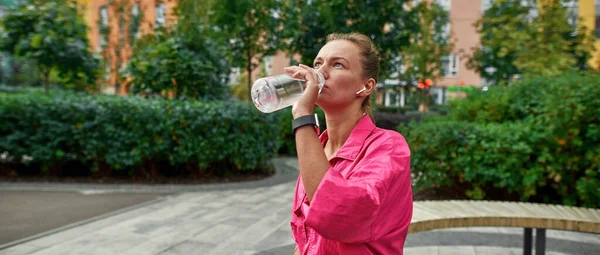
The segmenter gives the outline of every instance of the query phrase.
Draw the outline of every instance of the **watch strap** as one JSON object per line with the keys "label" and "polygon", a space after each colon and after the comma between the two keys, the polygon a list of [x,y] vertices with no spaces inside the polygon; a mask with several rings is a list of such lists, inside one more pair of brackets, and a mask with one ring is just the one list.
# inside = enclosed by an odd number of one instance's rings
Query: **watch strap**
{"label": "watch strap", "polygon": [[302,116],[293,120],[292,121],[292,131],[294,135],[296,130],[296,129],[303,126],[310,125],[314,126],[318,133],[319,126],[317,116],[316,114],[313,115],[308,115]]}

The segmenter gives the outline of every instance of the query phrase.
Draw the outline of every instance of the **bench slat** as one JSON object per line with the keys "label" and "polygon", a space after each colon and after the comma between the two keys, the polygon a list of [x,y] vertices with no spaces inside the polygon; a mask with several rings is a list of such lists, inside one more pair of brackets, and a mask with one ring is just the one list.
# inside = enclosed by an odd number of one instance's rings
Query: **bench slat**
{"label": "bench slat", "polygon": [[453,200],[447,201],[414,201],[413,216],[409,229],[410,233],[437,229],[459,227],[494,226],[555,229],[596,233],[600,233],[600,209],[580,208],[568,206],[518,202],[492,201]]}

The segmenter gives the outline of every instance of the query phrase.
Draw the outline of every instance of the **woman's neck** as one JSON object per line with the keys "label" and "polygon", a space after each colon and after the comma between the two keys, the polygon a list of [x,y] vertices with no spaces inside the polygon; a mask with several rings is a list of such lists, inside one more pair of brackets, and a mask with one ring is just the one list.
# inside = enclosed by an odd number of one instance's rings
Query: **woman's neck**
{"label": "woman's neck", "polygon": [[364,115],[361,111],[352,110],[348,109],[348,111],[339,112],[334,114],[330,114],[326,115],[327,128],[328,136],[328,140],[326,146],[329,151],[333,156],[343,145],[345,143],[356,124],[361,120]]}

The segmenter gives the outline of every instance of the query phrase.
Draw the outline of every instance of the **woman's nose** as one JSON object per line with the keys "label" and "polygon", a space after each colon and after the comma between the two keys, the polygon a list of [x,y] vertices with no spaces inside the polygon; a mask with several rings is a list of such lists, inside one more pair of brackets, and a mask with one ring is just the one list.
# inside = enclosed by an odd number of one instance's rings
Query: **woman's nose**
{"label": "woman's nose", "polygon": [[325,65],[322,65],[317,68],[314,68],[318,71],[323,75],[325,79],[328,79],[328,71],[326,67],[325,69]]}

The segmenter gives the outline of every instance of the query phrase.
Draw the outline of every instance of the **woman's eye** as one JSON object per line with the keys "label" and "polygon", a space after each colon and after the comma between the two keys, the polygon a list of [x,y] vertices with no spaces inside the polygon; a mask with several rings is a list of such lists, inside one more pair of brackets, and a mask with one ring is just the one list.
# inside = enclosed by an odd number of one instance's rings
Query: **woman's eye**
{"label": "woman's eye", "polygon": [[321,66],[321,63],[316,63],[313,65],[315,69],[316,68],[317,68]]}
{"label": "woman's eye", "polygon": [[342,67],[344,66],[340,63],[338,62],[334,64],[334,67]]}

